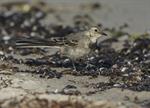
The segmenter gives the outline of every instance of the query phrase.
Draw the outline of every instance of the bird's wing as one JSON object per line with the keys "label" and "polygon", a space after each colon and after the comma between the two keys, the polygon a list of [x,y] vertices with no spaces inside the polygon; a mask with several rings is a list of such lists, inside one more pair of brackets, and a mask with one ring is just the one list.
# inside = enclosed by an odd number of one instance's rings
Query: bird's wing
{"label": "bird's wing", "polygon": [[70,46],[74,46],[78,45],[78,43],[82,37],[83,36],[83,32],[78,32],[80,33],[72,33],[66,36],[62,37],[52,37],[48,39],[44,39],[39,37],[35,37],[25,36],[18,38],[15,39],[15,44],[17,47],[28,46],[34,47],[38,46],[36,47],[42,46],[40,47],[45,46],[61,46],[65,45]]}
{"label": "bird's wing", "polygon": [[44,47],[53,46],[61,46],[65,45],[70,46],[76,46],[78,44],[79,38],[78,40],[78,35],[74,35],[73,34],[63,37],[53,37],[49,39],[45,39],[38,37],[31,37],[27,36],[18,38],[15,39],[15,46],[18,47],[26,47],[30,46],[31,47],[41,47],[39,46],[43,47],[46,46]]}
{"label": "bird's wing", "polygon": [[72,33],[66,36],[62,37],[52,37],[51,40],[53,42],[55,42],[54,46],[55,44],[55,46],[60,45],[74,46],[78,45],[79,40],[81,39],[82,33],[83,32],[79,33]]}
{"label": "bird's wing", "polygon": [[84,35],[83,36],[83,32],[78,32],[80,33],[75,33],[65,36],[63,40],[64,43],[70,46],[74,46],[78,45],[78,42],[82,39]]}

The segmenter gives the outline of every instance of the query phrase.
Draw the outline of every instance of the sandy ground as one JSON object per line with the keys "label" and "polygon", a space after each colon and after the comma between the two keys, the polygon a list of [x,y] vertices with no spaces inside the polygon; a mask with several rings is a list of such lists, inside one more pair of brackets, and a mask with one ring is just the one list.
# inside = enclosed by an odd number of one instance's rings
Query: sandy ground
{"label": "sandy ground", "polygon": [[[86,87],[87,84],[101,82],[106,81],[107,83],[108,78],[106,77],[100,76],[97,78],[93,78],[86,76],[80,76],[64,75],[59,79],[55,78],[51,79],[41,78],[38,75],[29,73],[18,73],[10,72],[11,74],[10,75],[0,74],[0,101],[1,101],[17,97],[18,98],[20,98],[24,96],[34,97],[34,94],[47,94],[48,97],[52,99],[56,100],[62,96],[64,99],[63,95],[59,94],[59,92],[67,85],[76,85],[78,92],[79,90],[81,94],[80,98],[81,97],[84,99],[95,101],[101,101],[105,100],[115,102],[121,102],[125,104],[127,106],[138,105],[142,105],[147,104],[150,100],[150,92],[143,91],[141,92],[136,92],[129,90],[122,90],[118,88],[115,88],[104,91],[99,91],[94,94],[86,95],[90,92],[92,92],[95,90],[89,87]],[[94,12],[91,12],[87,10],[84,10],[84,12],[88,12],[91,15],[95,22],[92,23],[95,23],[100,22],[106,26],[110,27],[119,26],[126,22],[129,23],[129,27],[128,31],[133,32],[143,32],[147,29],[150,29],[150,25],[149,21],[150,15],[150,6],[149,8],[150,1],[148,0],[90,0],[85,0],[81,2],[80,1],[80,0],[75,1],[71,0],[64,0],[60,2],[58,1],[60,0],[51,1],[53,0],[44,0],[51,4],[49,5],[52,6],[58,6],[57,10],[58,10],[55,15],[60,15],[61,13],[61,20],[60,21],[56,20],[54,15],[50,15],[48,16],[46,21],[43,22],[48,23],[55,23],[67,25],[71,25],[72,21],[72,17],[77,13],[81,13],[82,14],[77,8],[77,6],[81,3],[89,3],[95,1],[100,1],[102,4],[102,9]],[[6,0],[1,0],[0,2],[6,2]],[[66,99],[69,96],[65,96]],[[27,0],[30,2],[32,1]]]}

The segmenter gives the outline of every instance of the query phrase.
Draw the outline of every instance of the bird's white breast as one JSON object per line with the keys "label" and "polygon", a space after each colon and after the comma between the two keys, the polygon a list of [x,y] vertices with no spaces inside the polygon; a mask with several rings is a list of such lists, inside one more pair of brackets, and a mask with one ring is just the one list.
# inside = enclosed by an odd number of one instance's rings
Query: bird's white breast
{"label": "bird's white breast", "polygon": [[71,49],[69,53],[70,53],[71,58],[75,59],[83,56],[88,54],[90,51],[90,49],[80,48],[74,48],[76,49]]}

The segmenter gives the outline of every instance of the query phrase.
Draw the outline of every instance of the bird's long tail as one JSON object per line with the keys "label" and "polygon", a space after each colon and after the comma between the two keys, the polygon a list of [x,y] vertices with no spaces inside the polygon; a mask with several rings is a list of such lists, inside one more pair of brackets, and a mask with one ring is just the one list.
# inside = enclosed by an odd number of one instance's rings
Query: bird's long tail
{"label": "bird's long tail", "polygon": [[16,48],[40,48],[53,47],[53,48],[56,47],[58,48],[59,46],[59,44],[53,40],[47,40],[42,38],[32,37],[21,37],[16,39],[15,40],[15,44]]}

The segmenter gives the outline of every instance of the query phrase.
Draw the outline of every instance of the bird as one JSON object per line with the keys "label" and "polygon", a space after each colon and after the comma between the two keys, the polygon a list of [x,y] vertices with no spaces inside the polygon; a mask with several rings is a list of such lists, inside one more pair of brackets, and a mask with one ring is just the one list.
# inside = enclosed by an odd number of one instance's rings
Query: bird
{"label": "bird", "polygon": [[[61,56],[65,56],[69,58],[73,61],[75,61],[81,58],[87,56],[91,51],[92,53],[93,49],[91,46],[97,42],[97,39],[103,36],[107,36],[107,35],[103,30],[102,28],[95,26],[93,26],[88,29],[87,30],[76,33],[72,33],[63,37],[55,37],[50,40],[42,39],[32,38],[27,38],[19,40],[16,41],[16,46],[18,46],[20,48],[30,48],[39,47],[39,48],[51,46],[49,47],[55,47],[59,49],[58,51]],[[73,67],[75,67],[74,65],[73,63]]]}

